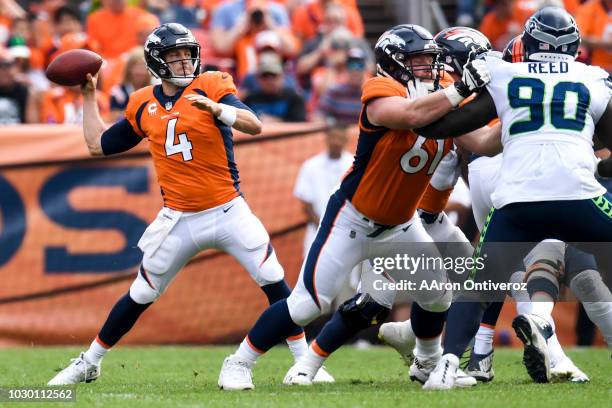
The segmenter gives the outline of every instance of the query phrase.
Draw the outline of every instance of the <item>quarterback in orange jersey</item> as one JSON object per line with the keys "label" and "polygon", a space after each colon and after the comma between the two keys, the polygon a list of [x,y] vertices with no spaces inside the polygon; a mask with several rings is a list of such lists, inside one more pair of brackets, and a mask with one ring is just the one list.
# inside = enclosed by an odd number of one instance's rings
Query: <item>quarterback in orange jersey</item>
{"label": "quarterback in orange jersey", "polygon": [[[219,381],[222,386],[249,382],[251,378],[250,369],[259,355],[271,348],[299,326],[304,326],[322,314],[329,312],[331,303],[354,266],[363,260],[396,256],[388,244],[418,242],[432,242],[416,213],[417,206],[437,166],[453,145],[450,141],[428,140],[411,131],[445,115],[473,92],[485,86],[489,80],[489,73],[481,60],[466,64],[461,80],[443,90],[433,92],[441,78],[441,67],[438,61],[439,48],[428,31],[417,25],[400,25],[390,29],[380,37],[375,48],[378,75],[363,84],[362,109],[359,121],[360,131],[355,161],[336,192],[330,198],[315,239],[303,264],[298,283],[288,299],[275,303],[263,313],[235,354],[227,358],[221,372]],[[338,336],[329,336],[325,344],[314,341],[307,352],[287,373],[284,382],[288,384],[309,384],[327,356],[341,345],[357,331],[383,320],[389,309],[378,304],[367,293],[358,295],[344,303],[327,325],[338,326]],[[413,324],[418,339],[417,352],[434,364],[439,358],[440,336],[444,323],[444,313],[450,305],[452,293],[442,288],[412,294],[419,306],[413,306]],[[445,283],[447,279],[445,269],[435,269],[427,271],[416,271],[418,277],[427,282]],[[226,369],[229,363],[242,365],[248,370],[238,373]]]}
{"label": "quarterback in orange jersey", "polygon": [[[271,304],[287,297],[290,291],[284,280],[284,272],[277,259],[268,234],[260,221],[251,211],[240,193],[238,173],[233,153],[232,128],[251,134],[259,133],[262,125],[255,114],[236,97],[236,89],[229,74],[221,72],[207,72],[200,74],[200,47],[191,32],[182,25],[173,23],[160,26],[149,35],[144,46],[146,64],[151,73],[161,80],[161,84],[140,89],[130,96],[124,119],[109,127],[100,118],[96,102],[96,78],[89,76],[88,81],[82,88],[84,99],[84,137],[90,152],[93,156],[116,154],[130,149],[147,138],[165,205],[137,243],[144,255],[138,274],[128,293],[117,302],[91,346],[50,381],[48,385],[64,385],[93,381],[99,376],[102,358],[132,327],[141,314],[162,294],[179,271],[191,258],[204,249],[217,249],[228,253],[238,260],[265,293]],[[308,350],[302,328],[296,328],[287,334],[287,342],[296,359]],[[321,369],[318,376],[321,381],[332,382],[333,378]],[[229,368],[243,370],[239,364]]]}

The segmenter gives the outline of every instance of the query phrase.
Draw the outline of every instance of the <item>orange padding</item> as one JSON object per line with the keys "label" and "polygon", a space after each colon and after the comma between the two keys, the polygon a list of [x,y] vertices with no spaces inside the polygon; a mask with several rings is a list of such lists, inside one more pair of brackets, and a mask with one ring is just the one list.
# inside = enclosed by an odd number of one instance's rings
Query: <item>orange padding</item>
{"label": "orange padding", "polygon": [[302,331],[300,334],[293,336],[288,337],[287,340],[289,341],[293,341],[298,340],[305,337],[305,333]]}
{"label": "orange padding", "polygon": [[436,189],[429,184],[427,188],[423,195],[419,204],[419,208],[427,212],[432,213],[437,213],[441,212],[445,209],[451,194],[454,188],[451,188],[446,190],[440,191]]}
{"label": "orange padding", "polygon": [[316,341],[317,340],[313,340],[311,344],[313,351],[320,356],[325,358],[328,357],[330,353],[326,352],[322,349],[320,347]]}

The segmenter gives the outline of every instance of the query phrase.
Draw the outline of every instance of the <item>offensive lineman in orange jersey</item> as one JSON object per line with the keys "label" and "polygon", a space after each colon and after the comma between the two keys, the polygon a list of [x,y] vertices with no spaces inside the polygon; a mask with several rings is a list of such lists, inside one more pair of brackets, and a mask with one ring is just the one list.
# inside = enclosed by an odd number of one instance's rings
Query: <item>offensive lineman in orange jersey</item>
{"label": "offensive lineman in orange jersey", "polygon": [[[132,327],[141,314],[162,294],[182,267],[200,251],[212,248],[226,252],[239,261],[265,293],[271,304],[288,296],[290,291],[284,280],[284,272],[277,259],[264,226],[250,210],[239,189],[238,173],[233,153],[232,128],[250,134],[261,132],[261,123],[254,113],[236,97],[236,90],[231,75],[221,72],[207,72],[200,74],[200,46],[190,31],[180,24],[163,24],[150,34],[145,43],[145,61],[152,74],[161,79],[161,85],[142,88],[130,96],[124,119],[109,127],[101,120],[96,103],[96,78],[90,76],[82,88],[84,99],[84,137],[90,152],[94,156],[120,153],[137,145],[143,138],[147,138],[165,204],[153,223],[145,231],[138,244],[144,255],[136,278],[129,290],[115,305],[91,346],[50,381],[48,385],[64,385],[93,381],[99,376],[102,358]],[[303,331],[299,328],[289,332],[286,339],[295,358],[305,353],[307,346]],[[322,369],[318,379],[333,383],[333,378]],[[243,370],[237,364],[230,369]]]}
{"label": "offensive lineman in orange jersey", "polygon": [[[474,249],[461,230],[450,221],[444,212],[448,200],[458,178],[460,169],[456,152],[451,149],[440,161],[418,203],[419,214],[424,228],[433,241],[443,243],[453,242],[459,244],[451,245],[442,245],[441,253],[442,257],[471,258]],[[476,30],[462,27],[452,27],[433,37],[436,44],[441,47],[440,61],[444,63],[445,69],[444,76],[440,81],[440,85],[445,88],[453,85],[454,81],[461,79],[463,68],[470,58],[488,52],[492,48],[487,38]],[[379,339],[396,348],[409,367],[410,379],[424,383],[437,360],[426,354],[414,356],[414,350],[416,339],[411,326],[411,320],[404,322],[392,322],[383,324],[380,328]],[[347,320],[344,325],[338,324],[343,318],[342,309],[336,311],[329,323],[324,326],[315,340],[317,345],[326,344],[341,339],[350,340],[364,325],[354,325],[354,321]],[[381,276],[366,270],[362,274],[358,293],[368,296],[379,305],[390,310],[394,304],[396,290],[381,290]],[[467,387],[476,385],[476,380],[462,373],[458,373],[457,386]],[[444,37],[447,32],[452,42],[456,46],[450,51]],[[447,60],[448,55],[453,55],[452,61]],[[309,363],[300,361],[295,365]]]}
{"label": "offensive lineman in orange jersey", "polygon": [[[353,267],[362,260],[395,255],[383,245],[404,242],[433,242],[425,231],[415,210],[439,162],[453,145],[446,141],[428,141],[411,130],[445,115],[473,92],[485,86],[489,79],[488,71],[478,60],[466,64],[462,80],[445,89],[428,94],[436,86],[441,74],[437,58],[439,50],[428,31],[416,25],[399,25],[381,35],[375,47],[378,75],[364,84],[362,98],[363,107],[359,122],[360,132],[354,164],[343,180],[339,189],[331,196],[316,237],[304,262],[297,285],[288,298],[273,305],[264,312],[235,353],[226,359],[218,383],[231,385],[251,380],[250,369],[259,355],[271,348],[295,328],[307,324],[330,309],[330,305]],[[438,352],[445,311],[451,302],[452,292],[441,289],[415,294],[418,312],[412,317],[419,325],[419,347],[434,358],[430,351]],[[388,311],[367,296],[359,295],[342,304],[341,309],[329,323],[351,328],[337,332],[350,333],[383,319]],[[329,344],[312,343],[306,356],[290,369],[284,380],[285,384],[310,384],[326,356],[347,340],[343,338],[330,338]],[[444,269],[436,269],[421,277],[428,282],[447,282]],[[228,363],[243,365],[246,369],[240,378],[225,368]]]}

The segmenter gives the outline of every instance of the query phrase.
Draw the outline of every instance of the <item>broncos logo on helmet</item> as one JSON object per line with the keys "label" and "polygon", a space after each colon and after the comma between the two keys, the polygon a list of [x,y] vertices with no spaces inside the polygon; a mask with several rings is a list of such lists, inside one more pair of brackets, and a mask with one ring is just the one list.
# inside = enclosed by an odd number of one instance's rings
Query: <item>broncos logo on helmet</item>
{"label": "broncos logo on helmet", "polygon": [[[402,24],[391,28],[381,35],[374,48],[378,73],[384,76],[391,77],[405,86],[412,80],[421,79],[433,79],[437,84],[443,71],[443,66],[438,63],[439,48],[436,44],[431,33],[421,26],[409,24]],[[413,64],[411,58],[417,55],[433,55],[433,60],[431,64]]]}
{"label": "broncos logo on helmet", "polygon": [[461,75],[463,71],[463,67],[471,58],[488,52],[492,50],[492,46],[488,38],[481,32],[468,27],[452,27],[439,32],[434,38],[435,42],[441,47],[440,61],[445,64],[445,69],[451,72]]}
{"label": "broncos logo on helmet", "polygon": [[[177,23],[172,23],[159,26],[148,36],[144,46],[145,62],[148,69],[154,76],[160,79],[169,81],[175,85],[182,87],[189,85],[200,72],[200,46],[191,31],[182,25]],[[182,76],[174,74],[167,63],[164,59],[165,54],[169,51],[178,48],[189,48],[191,51],[191,60],[195,70],[189,75]]]}

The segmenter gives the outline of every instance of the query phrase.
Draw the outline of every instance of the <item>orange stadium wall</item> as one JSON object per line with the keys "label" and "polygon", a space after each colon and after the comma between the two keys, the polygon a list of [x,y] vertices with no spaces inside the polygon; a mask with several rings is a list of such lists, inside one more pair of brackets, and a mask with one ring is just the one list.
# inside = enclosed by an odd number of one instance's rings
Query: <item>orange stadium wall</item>
{"label": "orange stadium wall", "polygon": [[[90,342],[115,301],[127,291],[134,277],[141,255],[136,243],[147,225],[163,205],[145,141],[131,152],[110,158],[90,158],[78,127],[32,125],[0,128],[0,277],[0,345],[65,344]],[[239,341],[267,304],[265,297],[248,275],[234,260],[226,255],[209,251],[201,254],[188,264],[162,297],[142,317],[122,342],[136,344],[201,343],[225,343]],[[267,126],[261,137],[236,136],[235,156],[240,170],[241,190],[252,208],[267,228],[290,285],[294,285],[300,269],[304,220],[299,203],[291,194],[297,173],[303,161],[325,148],[322,125],[310,124],[280,124]],[[562,304],[558,325],[562,341],[572,343],[575,304]],[[507,331],[510,326],[513,304],[505,306],[500,326]],[[354,150],[357,139],[353,136],[350,147]]]}

